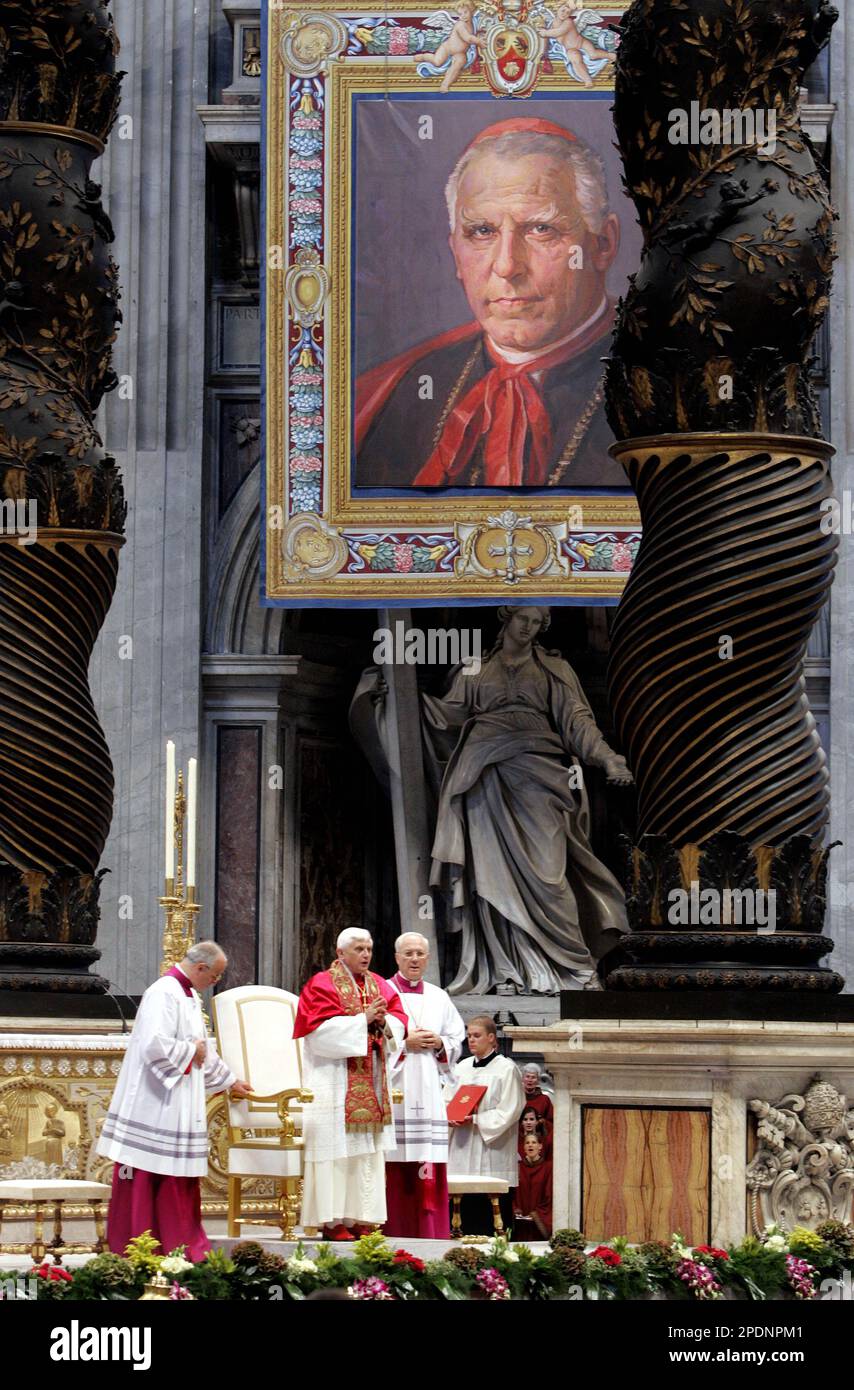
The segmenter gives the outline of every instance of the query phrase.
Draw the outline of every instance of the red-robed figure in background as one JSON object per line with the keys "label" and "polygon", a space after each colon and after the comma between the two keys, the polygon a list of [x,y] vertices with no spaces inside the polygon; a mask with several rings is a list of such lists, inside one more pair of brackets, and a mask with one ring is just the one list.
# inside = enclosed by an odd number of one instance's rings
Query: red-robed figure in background
{"label": "red-robed figure in background", "polygon": [[293,1037],[303,1039],[303,1082],[315,1097],[304,1113],[305,1170],[302,1209],[303,1226],[322,1227],[328,1239],[349,1239],[386,1221],[385,1151],[395,1146],[389,1062],[400,1050],[407,1031],[407,1017],[397,992],[369,968],[373,946],[369,932],[349,928],[337,938],[337,958],[330,968],[312,977],[301,992]]}
{"label": "red-robed figure in background", "polygon": [[540,1118],[552,1125],[554,1115],[553,1104],[549,1096],[541,1090],[541,1083],[542,1071],[538,1064],[532,1062],[526,1064],[522,1070],[522,1078],[525,1095],[525,1107],[534,1109]]}
{"label": "red-robed figure in background", "polygon": [[514,1213],[513,1236],[517,1241],[546,1240],[552,1235],[553,1167],[551,1158],[544,1158],[543,1145],[537,1134],[527,1134],[524,1141],[524,1154],[519,1165],[518,1184],[513,1196],[513,1209]]}

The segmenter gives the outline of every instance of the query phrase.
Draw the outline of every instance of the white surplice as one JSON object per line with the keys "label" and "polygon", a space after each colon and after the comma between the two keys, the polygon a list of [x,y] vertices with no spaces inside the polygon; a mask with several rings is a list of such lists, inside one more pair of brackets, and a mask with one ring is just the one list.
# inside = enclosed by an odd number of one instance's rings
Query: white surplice
{"label": "white surplice", "polygon": [[453,1077],[445,1086],[444,1099],[448,1102],[463,1084],[486,1086],[486,1091],[471,1122],[452,1128],[448,1162],[448,1175],[485,1176],[501,1178],[516,1186],[518,1179],[518,1122],[524,1107],[524,1090],[518,1067],[508,1058],[496,1053],[488,1065],[475,1068],[473,1057],[466,1058],[455,1067]]}
{"label": "white surplice", "polygon": [[191,1065],[197,1040],[206,1036],[200,999],[196,992],[186,995],[178,979],[167,974],[151,985],[142,997],[113,1097],[97,1144],[97,1153],[115,1162],[154,1173],[177,1176],[204,1177],[208,1170],[207,1093],[225,1090],[235,1082],[235,1076],[217,1054],[209,1038],[204,1066]]}
{"label": "white surplice", "polygon": [[[302,1111],[305,1151],[302,1226],[315,1227],[342,1221],[381,1225],[386,1219],[385,1177],[385,1153],[395,1145],[393,1120],[378,1131],[367,1129],[348,1131],[344,1120],[348,1077],[347,1058],[367,1056],[368,1028],[366,1013],[337,1016],[322,1023],[303,1038],[303,1085],[312,1092],[315,1100]],[[375,1093],[381,1094],[380,1066],[385,1066],[387,1084],[391,1095],[390,1057],[398,1053],[404,1037],[404,1026],[390,1014],[386,1019],[386,1043],[382,1059],[376,1050],[372,1051]]]}
{"label": "white surplice", "polygon": [[432,1051],[407,1051],[403,1046],[392,1061],[392,1074],[395,1086],[403,1091],[403,1104],[394,1106],[396,1148],[386,1156],[388,1162],[448,1163],[448,1126],[442,1088],[461,1052],[466,1030],[462,1018],[446,992],[423,980],[423,994],[400,989],[394,976],[387,981],[398,993],[414,1029],[427,1029],[442,1038],[444,1061]]}

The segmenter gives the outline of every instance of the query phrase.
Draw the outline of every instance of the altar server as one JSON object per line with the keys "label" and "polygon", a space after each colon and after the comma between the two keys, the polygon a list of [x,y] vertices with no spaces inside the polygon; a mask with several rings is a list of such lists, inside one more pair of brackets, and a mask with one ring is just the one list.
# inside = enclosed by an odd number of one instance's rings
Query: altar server
{"label": "altar server", "polygon": [[356,928],[344,930],[337,939],[337,958],[328,970],[313,976],[301,992],[293,1036],[304,1039],[303,1058],[304,1084],[315,1096],[303,1115],[305,1159],[302,1217],[303,1227],[323,1227],[326,1239],[351,1239],[386,1220],[385,1152],[395,1146],[391,1097],[390,1062],[399,1052],[407,1031],[407,1016],[397,991],[369,969],[373,946],[369,932]]}
{"label": "altar server", "polygon": [[198,991],[209,988],[222,977],[227,959],[216,942],[204,941],[193,945],[179,965],[171,968],[145,991],[138,1009],[130,1041],[97,1145],[97,1152],[115,1163],[107,1229],[109,1249],[122,1255],[129,1240],[149,1230],[160,1243],[162,1254],[184,1245],[187,1258],[199,1262],[211,1247],[201,1223],[200,1179],[208,1172],[207,1094],[229,1089],[239,1099],[251,1093],[248,1084],[235,1078],[207,1037]]}
{"label": "altar server", "polygon": [[[502,1177],[514,1188],[518,1179],[518,1122],[524,1107],[524,1093],[518,1066],[497,1051],[497,1030],[493,1017],[480,1015],[468,1020],[467,1039],[471,1056],[455,1065],[453,1079],[445,1085],[444,1098],[448,1103],[463,1085],[485,1086],[486,1090],[476,1110],[463,1121],[452,1124],[447,1171],[455,1175]],[[463,1228],[471,1232],[477,1228],[471,1212],[476,1205],[483,1208],[484,1229],[491,1232],[492,1222],[484,1199],[469,1197],[463,1199]],[[502,1200],[501,1205],[506,1224],[513,1215],[510,1201]],[[476,1224],[483,1224],[479,1215]]]}
{"label": "altar server", "polygon": [[395,1237],[450,1238],[447,1183],[448,1125],[442,1086],[461,1053],[466,1028],[447,992],[423,979],[429,960],[429,941],[417,931],[400,935],[394,947],[398,969],[388,982],[399,993],[410,1023],[406,1041],[393,1063],[393,1083],[403,1091],[403,1103],[394,1107],[396,1148],[386,1156],[386,1192],[388,1211],[386,1233]]}

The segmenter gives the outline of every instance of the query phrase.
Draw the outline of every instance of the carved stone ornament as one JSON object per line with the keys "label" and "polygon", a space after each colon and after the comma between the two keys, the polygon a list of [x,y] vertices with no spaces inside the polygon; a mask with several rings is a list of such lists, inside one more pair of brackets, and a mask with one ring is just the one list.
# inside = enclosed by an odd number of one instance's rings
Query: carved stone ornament
{"label": "carved stone ornament", "polygon": [[749,1109],[757,1116],[759,1148],[747,1168],[747,1181],[754,1229],[758,1235],[769,1223],[775,1223],[786,1232],[800,1225],[812,1230],[823,1221],[834,1219],[846,1222],[851,1219],[854,1188],[854,1110],[849,1109],[847,1099],[830,1083],[816,1074],[803,1095],[787,1094],[775,1106],[762,1099],[749,1100]]}

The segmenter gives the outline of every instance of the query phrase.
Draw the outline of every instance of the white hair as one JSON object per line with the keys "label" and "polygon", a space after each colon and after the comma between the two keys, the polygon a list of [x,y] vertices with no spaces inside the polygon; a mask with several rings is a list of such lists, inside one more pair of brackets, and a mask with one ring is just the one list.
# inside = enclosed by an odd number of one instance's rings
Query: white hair
{"label": "white hair", "polygon": [[336,941],[336,949],[343,949],[360,939],[367,938],[373,945],[371,934],[366,929],[353,928],[349,928],[342,931],[339,935]]}
{"label": "white hair", "polygon": [[538,1078],[542,1076],[542,1069],[536,1062],[529,1062],[522,1067],[523,1074],[526,1072],[532,1072],[536,1074]]}
{"label": "white hair", "polygon": [[610,210],[603,162],[597,153],[581,141],[568,141],[559,136],[527,131],[509,131],[494,137],[489,137],[466,150],[458,161],[446,184],[445,194],[451,231],[455,231],[459,184],[473,160],[482,154],[491,154],[499,157],[518,158],[529,155],[544,155],[570,166],[574,177],[575,192],[584,221],[591,234],[598,235]]}
{"label": "white hair", "polygon": [[204,964],[212,967],[220,959],[226,960],[225,951],[213,940],[203,940],[190,947],[186,953],[186,959],[194,964]]}
{"label": "white hair", "polygon": [[430,946],[430,942],[423,934],[413,931],[409,931],[400,935],[396,940],[394,944],[395,954],[401,949],[403,944],[407,939],[412,938],[419,940],[429,952]]}

